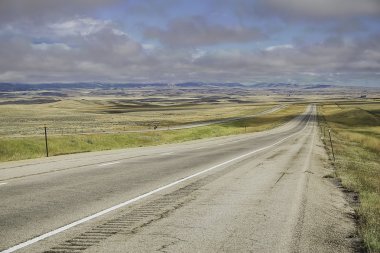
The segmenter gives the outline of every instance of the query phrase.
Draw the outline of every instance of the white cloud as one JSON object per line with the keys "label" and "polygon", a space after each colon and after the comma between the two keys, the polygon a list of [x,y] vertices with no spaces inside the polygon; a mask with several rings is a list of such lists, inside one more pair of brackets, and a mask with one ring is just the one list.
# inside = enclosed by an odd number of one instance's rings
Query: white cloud
{"label": "white cloud", "polygon": [[36,44],[33,44],[31,45],[33,49],[42,50],[42,51],[53,50],[57,49],[60,50],[67,50],[67,51],[71,49],[67,44],[63,43],[40,43]]}
{"label": "white cloud", "polygon": [[310,72],[303,72],[301,73],[309,76],[319,76],[319,74],[318,73]]}
{"label": "white cloud", "polygon": [[191,56],[193,61],[202,57],[206,55],[206,51],[205,50],[197,49],[198,50],[194,50],[196,51],[192,53]]}
{"label": "white cloud", "polygon": [[143,49],[149,52],[150,52],[156,49],[158,47],[154,44],[150,43],[144,43],[141,45],[143,48]]}
{"label": "white cloud", "polygon": [[128,34],[123,31],[122,31],[118,29],[112,28],[112,32],[116,35],[121,36],[128,36]]}
{"label": "white cloud", "polygon": [[293,49],[294,47],[293,45],[289,44],[285,44],[283,45],[278,45],[266,47],[264,50],[267,51],[273,51],[281,49]]}
{"label": "white cloud", "polygon": [[104,29],[110,29],[115,35],[122,36],[126,36],[126,33],[116,28],[114,23],[109,20],[102,20],[90,18],[79,18],[73,19],[57,23],[54,23],[48,26],[55,33],[59,36],[88,36],[99,32]]}

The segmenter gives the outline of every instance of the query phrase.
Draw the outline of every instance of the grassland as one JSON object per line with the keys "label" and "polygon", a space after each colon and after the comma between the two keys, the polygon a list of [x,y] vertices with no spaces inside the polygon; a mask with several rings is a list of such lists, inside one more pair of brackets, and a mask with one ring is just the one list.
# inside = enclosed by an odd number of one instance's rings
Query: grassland
{"label": "grassland", "polygon": [[[174,143],[205,138],[260,131],[273,128],[282,124],[288,121],[305,110],[305,104],[292,104],[284,109],[265,115],[225,123],[187,129],[133,133],[127,132],[121,133],[101,134],[103,133],[89,134],[53,135],[49,137],[49,151],[50,155],[58,155],[72,153],[145,146],[169,143]],[[193,107],[180,108],[178,111],[173,108],[155,111],[156,115],[149,115],[151,120],[163,118],[163,115],[171,115],[177,120],[177,124],[187,122],[197,122],[207,120],[251,115],[272,107],[273,105],[264,104],[262,105],[228,105],[197,105]],[[8,137],[4,137],[0,138],[0,161],[6,161],[42,157],[45,153],[44,138],[41,132],[38,136]],[[143,117],[143,113],[140,111],[138,117]],[[148,115],[154,113],[154,111],[147,111]],[[126,117],[130,114],[127,113],[121,117]],[[35,111],[37,120],[39,114]],[[117,117],[111,115],[107,117]],[[34,118],[29,116],[29,120]],[[121,116],[120,112],[117,116]]]}
{"label": "grassland", "polygon": [[359,231],[369,252],[380,252],[380,145],[380,102],[373,102],[351,101],[353,102],[326,103],[319,106],[319,116],[321,129],[326,138],[326,146],[331,156],[331,149],[327,140],[327,129],[331,128],[332,132],[333,145],[336,159],[334,163],[336,170],[336,176],[341,179],[343,186],[350,191],[359,193],[359,203],[356,209],[359,219]]}
{"label": "grassland", "polygon": [[90,133],[115,132],[146,130],[152,128],[153,123],[159,122],[159,128],[167,128],[196,122],[200,122],[248,116],[269,109],[275,105],[269,103],[261,104],[244,104],[220,103],[222,104],[174,103],[170,104],[158,103],[133,104],[122,99],[108,98],[93,98],[79,99],[67,99],[53,103],[37,104],[30,105],[20,104],[0,105],[0,114],[3,118],[0,122],[0,136],[8,137],[13,136],[26,136],[41,135],[44,125],[48,126],[50,134],[56,134],[60,135],[67,134]]}

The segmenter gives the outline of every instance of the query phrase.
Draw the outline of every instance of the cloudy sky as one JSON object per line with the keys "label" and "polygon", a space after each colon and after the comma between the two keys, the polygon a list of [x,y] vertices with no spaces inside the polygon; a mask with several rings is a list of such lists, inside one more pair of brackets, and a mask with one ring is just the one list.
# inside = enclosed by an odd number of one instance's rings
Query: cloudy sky
{"label": "cloudy sky", "polygon": [[187,81],[255,83],[262,82],[323,83],[380,87],[380,0],[190,0],[0,0],[0,82],[164,82],[174,83]]}

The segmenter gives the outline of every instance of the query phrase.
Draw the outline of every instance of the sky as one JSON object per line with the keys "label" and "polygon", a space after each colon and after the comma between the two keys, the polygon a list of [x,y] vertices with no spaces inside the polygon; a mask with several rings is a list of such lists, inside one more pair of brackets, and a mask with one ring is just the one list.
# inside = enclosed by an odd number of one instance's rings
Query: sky
{"label": "sky", "polygon": [[281,82],[305,84],[329,84],[380,87],[380,0],[152,0],[0,0],[0,82],[44,83],[49,82],[112,82],[123,83],[134,82],[143,83],[156,82],[175,83],[192,81],[201,82],[238,82],[248,84],[264,82]]}

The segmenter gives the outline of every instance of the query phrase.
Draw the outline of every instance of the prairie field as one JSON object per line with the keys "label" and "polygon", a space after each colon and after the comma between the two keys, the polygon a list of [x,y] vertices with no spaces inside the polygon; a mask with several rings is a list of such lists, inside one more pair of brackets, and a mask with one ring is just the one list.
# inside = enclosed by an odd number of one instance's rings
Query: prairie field
{"label": "prairie field", "polygon": [[[49,156],[74,153],[163,144],[219,136],[259,131],[272,128],[284,123],[305,110],[305,104],[300,103],[267,101],[266,96],[252,98],[248,96],[237,96],[188,94],[180,99],[164,95],[146,98],[137,95],[133,97],[97,96],[77,96],[41,103],[39,98],[38,103],[33,103],[33,98],[29,98],[28,103],[18,102],[26,99],[15,99],[10,103],[0,104],[0,114],[2,118],[0,125],[0,161],[7,161],[43,157],[45,153],[44,126],[47,126],[49,152]],[[282,105],[279,109],[268,114],[264,112]],[[197,123],[198,127],[180,129],[182,126],[190,126]],[[201,125],[205,123],[212,123],[208,125]]]}
{"label": "prairie field", "polygon": [[167,128],[179,126],[192,123],[225,119],[253,115],[273,107],[275,104],[261,104],[239,105],[229,104],[207,105],[196,104],[192,105],[188,104],[184,105],[180,104],[176,105],[156,105],[152,104],[146,105],[133,106],[118,100],[110,100],[91,99],[87,100],[65,100],[54,103],[31,105],[4,105],[0,106],[0,113],[3,119],[0,124],[0,136],[25,136],[40,135],[43,130],[44,124],[48,127],[50,134],[61,134],[94,133],[145,130],[151,129],[153,124],[158,123],[158,128]]}
{"label": "prairie field", "polygon": [[356,192],[359,197],[359,203],[356,208],[359,218],[359,231],[369,252],[380,252],[380,144],[380,101],[369,102],[359,101],[332,103],[324,103],[319,106],[319,121],[324,142],[333,162],[332,152],[328,136],[328,129],[331,129],[333,147],[335,155],[334,167],[336,168],[336,176],[340,179],[343,186],[350,191]]}

